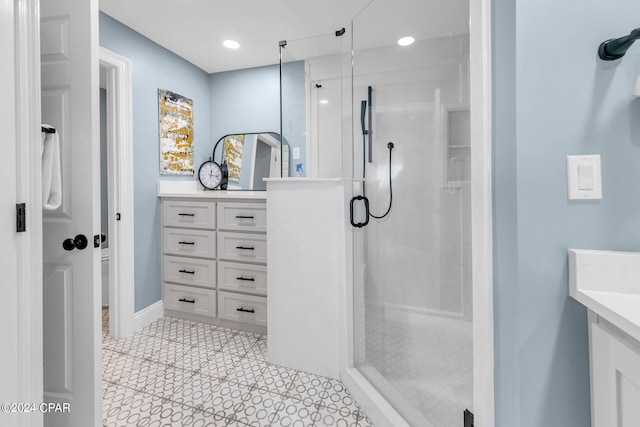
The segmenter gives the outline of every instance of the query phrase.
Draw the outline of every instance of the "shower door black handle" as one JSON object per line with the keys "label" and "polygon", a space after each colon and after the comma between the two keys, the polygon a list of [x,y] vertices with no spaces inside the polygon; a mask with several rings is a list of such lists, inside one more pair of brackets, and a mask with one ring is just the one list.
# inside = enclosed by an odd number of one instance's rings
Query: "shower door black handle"
{"label": "shower door black handle", "polygon": [[[366,226],[369,222],[370,213],[369,208],[369,202],[367,197],[358,195],[352,198],[350,202],[350,222],[353,227],[357,228],[361,228]],[[354,222],[354,204],[358,201],[362,201],[364,206],[365,212],[365,222]]]}

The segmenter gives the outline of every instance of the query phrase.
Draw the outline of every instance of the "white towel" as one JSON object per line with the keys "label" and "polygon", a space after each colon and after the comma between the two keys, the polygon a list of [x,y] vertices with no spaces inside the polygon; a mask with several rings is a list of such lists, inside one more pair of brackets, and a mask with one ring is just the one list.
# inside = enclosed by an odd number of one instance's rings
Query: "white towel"
{"label": "white towel", "polygon": [[[43,209],[48,210],[54,210],[60,207],[62,199],[60,154],[59,139],[58,133],[46,133],[42,132],[42,191]],[[42,126],[48,127],[46,124]]]}

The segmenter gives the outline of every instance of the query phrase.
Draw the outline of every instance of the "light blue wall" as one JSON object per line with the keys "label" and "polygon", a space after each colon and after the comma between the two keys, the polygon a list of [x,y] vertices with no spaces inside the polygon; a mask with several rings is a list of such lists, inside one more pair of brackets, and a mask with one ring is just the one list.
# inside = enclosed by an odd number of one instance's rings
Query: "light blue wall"
{"label": "light blue wall", "polygon": [[[160,204],[156,194],[156,184],[159,177],[158,114],[158,88],[167,89],[194,100],[194,162],[196,169],[210,154],[212,143],[210,120],[211,116],[210,103],[209,75],[200,69],[104,14],[100,12],[100,45],[130,59],[133,65],[133,135],[135,242],[135,308],[137,312],[161,299],[161,265]],[[191,176],[174,179],[195,179]],[[168,179],[169,175],[163,175],[162,179]]]}
{"label": "light blue wall", "polygon": [[[212,142],[214,143],[220,138],[228,134],[275,132],[279,133],[279,69],[277,65],[210,74],[211,114],[211,126]],[[223,147],[219,146],[216,154],[218,158]]]}
{"label": "light blue wall", "polygon": [[[279,65],[268,66],[210,74],[212,138],[214,142],[225,135],[236,133],[271,132],[280,133],[280,110]],[[306,149],[305,119],[304,62],[298,61],[287,64],[287,70],[283,77],[284,119],[285,138],[291,147],[301,147],[301,160],[297,161],[290,159],[290,176],[293,176],[295,163],[305,163]],[[223,147],[219,147],[216,156],[217,160]]]}
{"label": "light blue wall", "polygon": [[[587,317],[585,309],[568,296],[567,248],[640,250],[640,101],[631,95],[640,67],[640,45],[634,46],[623,60],[606,63],[596,58],[597,46],[606,39],[623,35],[639,25],[640,3],[634,0],[587,1],[577,2],[493,0],[494,187],[495,301],[496,425],[502,427],[590,426]],[[568,201],[566,186],[566,155],[597,154],[602,155],[603,199],[599,201]]]}

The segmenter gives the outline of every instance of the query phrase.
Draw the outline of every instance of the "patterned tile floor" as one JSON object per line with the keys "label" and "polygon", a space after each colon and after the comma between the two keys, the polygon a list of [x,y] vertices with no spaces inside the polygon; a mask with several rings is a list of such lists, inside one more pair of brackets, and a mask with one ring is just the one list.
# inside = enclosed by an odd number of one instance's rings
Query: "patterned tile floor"
{"label": "patterned tile floor", "polygon": [[103,423],[105,427],[122,426],[192,426],[196,427],[229,426],[340,426],[347,427],[372,426],[371,422],[353,400],[340,381],[266,363],[267,337],[262,335],[174,318],[163,317],[132,336],[122,340],[114,340],[108,334],[108,310],[103,309]]}

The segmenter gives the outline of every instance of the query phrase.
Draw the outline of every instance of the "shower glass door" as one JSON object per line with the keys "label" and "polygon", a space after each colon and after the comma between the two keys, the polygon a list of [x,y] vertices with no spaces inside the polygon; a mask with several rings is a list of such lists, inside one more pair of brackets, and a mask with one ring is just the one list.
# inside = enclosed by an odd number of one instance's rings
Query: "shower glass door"
{"label": "shower glass door", "polygon": [[[469,57],[468,1],[373,0],[352,22],[353,60],[352,91],[354,195],[363,194],[362,177],[365,168],[366,195],[373,215],[382,216],[390,204],[389,173],[392,179],[392,205],[389,215],[382,219],[371,218],[367,227],[354,228],[354,328],[356,367],[412,426],[462,426],[464,410],[473,411],[472,376],[472,336],[470,186]],[[404,36],[414,36],[415,42],[409,46],[399,46],[396,41]],[[367,100],[363,133],[361,118],[362,100]],[[390,171],[388,142],[394,143]],[[371,90],[371,104],[367,101],[369,86]],[[372,140],[369,154],[369,135]]]}
{"label": "shower glass door", "polygon": [[281,81],[282,134],[292,147],[289,165],[289,177],[334,178],[350,177],[353,172],[351,168],[351,119],[342,112],[350,112],[351,94],[351,39],[350,28],[336,28],[335,32],[301,39],[287,40],[285,45],[281,48]]}

